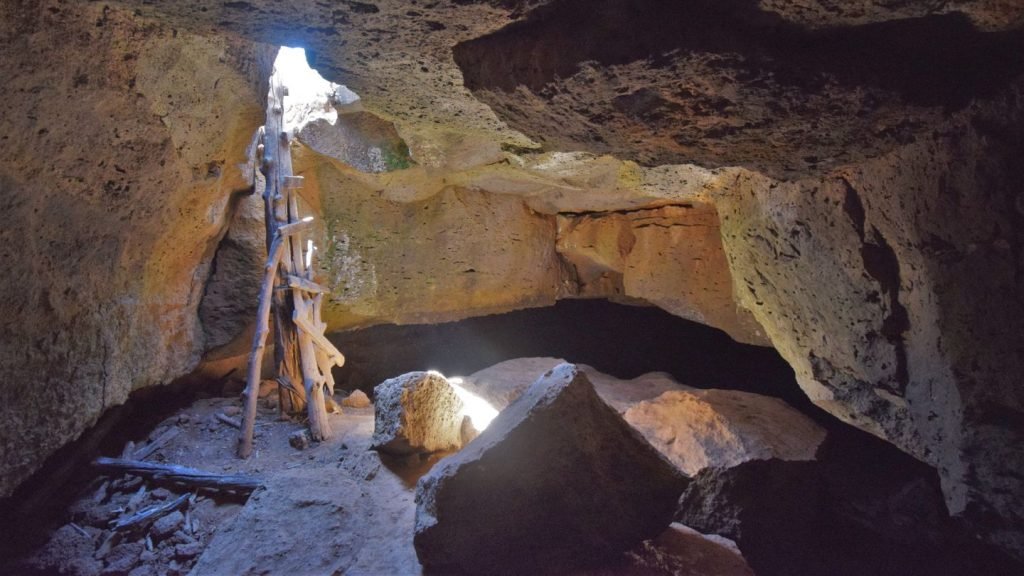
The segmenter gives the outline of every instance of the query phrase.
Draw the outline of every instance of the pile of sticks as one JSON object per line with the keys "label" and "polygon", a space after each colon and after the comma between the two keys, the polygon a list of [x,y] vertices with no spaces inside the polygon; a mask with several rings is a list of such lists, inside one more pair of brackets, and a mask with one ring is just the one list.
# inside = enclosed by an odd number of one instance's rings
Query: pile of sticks
{"label": "pile of sticks", "polygon": [[303,246],[303,237],[312,230],[312,216],[301,217],[299,213],[298,191],[302,186],[302,178],[293,175],[290,149],[290,138],[284,129],[283,114],[287,89],[276,74],[271,76],[266,123],[262,130],[262,142],[258,148],[265,182],[264,195],[268,253],[263,284],[260,292],[256,330],[248,365],[247,383],[238,452],[239,457],[246,458],[252,453],[258,393],[271,311],[274,311],[275,357],[281,412],[288,413],[307,411],[311,438],[316,442],[330,437],[331,431],[327,418],[326,399],[333,394],[334,382],[330,368],[344,364],[344,357],[325,336],[326,324],[321,321],[322,298],[329,291],[314,281],[314,246],[311,238]]}

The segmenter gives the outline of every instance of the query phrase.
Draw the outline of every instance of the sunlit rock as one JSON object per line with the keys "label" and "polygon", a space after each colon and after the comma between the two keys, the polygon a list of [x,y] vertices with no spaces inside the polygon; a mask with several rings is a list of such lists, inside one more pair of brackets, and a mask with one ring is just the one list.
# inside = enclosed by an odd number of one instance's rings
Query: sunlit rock
{"label": "sunlit rock", "polygon": [[826,435],[826,431],[812,420],[778,399],[739,391],[690,389],[666,392],[656,398],[640,402],[627,409],[623,417],[685,473],[692,476],[707,466],[728,468],[752,459],[812,460]]}
{"label": "sunlit rock", "polygon": [[375,404],[375,419],[372,445],[374,449],[387,453],[402,454],[458,449],[462,444],[463,409],[464,405],[452,386],[443,375],[433,372],[414,372],[387,380],[374,388]]}

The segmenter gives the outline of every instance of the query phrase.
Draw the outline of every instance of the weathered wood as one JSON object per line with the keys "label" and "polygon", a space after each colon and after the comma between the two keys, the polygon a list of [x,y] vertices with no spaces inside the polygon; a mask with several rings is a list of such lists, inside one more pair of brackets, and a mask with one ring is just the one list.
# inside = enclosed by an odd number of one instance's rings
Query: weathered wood
{"label": "weathered wood", "polygon": [[316,348],[313,337],[314,333],[304,327],[312,326],[309,316],[312,308],[306,299],[306,293],[295,287],[292,295],[295,308],[293,314],[293,321],[299,329],[299,344],[300,358],[303,375],[303,382],[307,397],[307,413],[309,420],[310,435],[314,441],[321,441],[331,436],[331,430],[328,421],[324,393],[324,377],[317,359]]}
{"label": "weathered wood", "polygon": [[[265,156],[272,157],[275,161],[264,164],[266,187],[264,193],[267,242],[269,246],[279,226],[288,222],[288,206],[282,194],[283,173],[291,174],[291,159],[287,144],[278,138],[265,136],[279,134],[283,128],[283,100],[286,90],[276,75],[271,77],[268,95],[266,124],[263,131],[264,137]],[[274,314],[274,357],[277,377],[290,381],[299,382],[301,378],[298,360],[297,331],[291,321],[292,309],[289,291],[275,291],[272,303]],[[305,394],[300,385],[293,388],[279,387],[279,408],[281,417],[305,409]],[[276,284],[284,284],[284,274],[291,269],[291,248],[287,238]]]}
{"label": "weathered wood", "polygon": [[289,175],[287,176],[283,176],[282,183],[284,188],[290,190],[299,189],[303,187],[304,177],[300,176]]}
{"label": "weathered wood", "polygon": [[253,346],[249,359],[245,403],[241,431],[238,444],[238,457],[246,458],[251,454],[255,427],[255,421],[262,362],[269,328],[269,321],[272,291],[279,264],[284,252],[283,238],[279,235],[274,238],[271,246],[258,305],[256,330],[254,335]]}
{"label": "weathered wood", "polygon": [[292,310],[290,302],[290,290],[286,291],[275,291],[273,304],[274,310],[275,350],[274,350],[277,379],[279,383],[284,382],[288,384],[278,386],[278,408],[280,417],[285,417],[290,414],[304,411],[306,402],[304,390],[300,385],[291,385],[292,382],[301,382],[301,373],[298,360],[297,328],[291,320]]}
{"label": "weathered wood", "polygon": [[288,275],[287,278],[288,287],[300,289],[308,293],[315,294],[321,294],[329,292],[327,288],[305,278],[292,275]]}
{"label": "weathered wood", "polygon": [[177,498],[158,505],[147,508],[127,518],[119,519],[111,528],[114,532],[123,531],[144,526],[171,512],[176,510],[185,504],[188,500],[190,494],[183,494]]}
{"label": "weathered wood", "polygon": [[242,423],[238,419],[230,417],[223,413],[217,413],[215,416],[217,420],[221,422],[237,429],[241,429]]}
{"label": "weathered wood", "polygon": [[[301,233],[312,229],[313,225],[313,219],[309,219],[307,220],[300,220],[279,225],[277,230],[280,235],[285,236],[294,237]],[[291,254],[293,267],[296,266],[295,259],[295,253]],[[301,261],[301,254],[297,260]],[[293,238],[293,243],[295,243]]]}
{"label": "weathered wood", "polygon": [[105,472],[118,472],[126,474],[131,474],[151,479],[176,483],[196,488],[218,489],[242,492],[250,492],[262,486],[262,480],[253,476],[239,474],[225,475],[207,472],[187,467],[170,464],[160,464],[149,462],[101,457],[93,461],[93,466]]}
{"label": "weathered wood", "polygon": [[124,456],[140,460],[145,460],[157,451],[167,445],[170,441],[178,436],[181,432],[180,428],[174,427],[169,428],[148,444],[138,448],[132,453],[127,454]]}
{"label": "weathered wood", "polygon": [[335,364],[340,367],[344,365],[345,359],[344,355],[314,326],[305,315],[305,309],[301,310],[297,307],[293,314],[292,320],[301,332],[310,336],[315,346],[322,349]]}

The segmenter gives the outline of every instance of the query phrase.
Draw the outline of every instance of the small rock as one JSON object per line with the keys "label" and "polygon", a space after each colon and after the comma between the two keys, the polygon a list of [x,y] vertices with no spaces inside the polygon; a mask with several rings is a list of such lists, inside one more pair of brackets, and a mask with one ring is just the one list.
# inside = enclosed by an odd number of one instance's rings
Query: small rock
{"label": "small rock", "polygon": [[357,389],[341,401],[342,406],[356,408],[365,408],[370,406],[371,402],[368,396],[362,391]]}
{"label": "small rock", "polygon": [[278,383],[274,380],[261,380],[258,392],[258,398],[265,398],[278,391]]}
{"label": "small rock", "polygon": [[156,489],[151,492],[151,495],[154,499],[162,501],[166,500],[172,496],[172,493],[168,489],[160,487]]}
{"label": "small rock", "polygon": [[195,538],[188,534],[182,529],[178,529],[168,540],[168,544],[177,545],[183,544],[187,544],[195,542]]}
{"label": "small rock", "polygon": [[153,566],[144,563],[137,566],[128,573],[128,576],[156,576],[157,572]]}
{"label": "small rock", "polygon": [[223,407],[222,411],[225,415],[230,416],[235,416],[241,413],[241,408],[236,405],[231,405]]}
{"label": "small rock", "polygon": [[138,562],[141,554],[144,549],[144,545],[140,542],[124,542],[112,548],[104,558],[107,565],[102,574],[123,574],[129,572]]}
{"label": "small rock", "polygon": [[180,544],[175,547],[175,558],[182,560],[187,560],[198,556],[202,551],[203,547],[201,543],[195,541],[184,544]]}
{"label": "small rock", "polygon": [[178,416],[177,422],[180,424],[186,424],[190,422],[191,418],[189,414],[187,413],[183,413]]}
{"label": "small rock", "polygon": [[156,552],[149,550],[145,550],[140,554],[139,561],[142,562],[146,562],[146,563],[155,561],[158,557]]}
{"label": "small rock", "polygon": [[182,526],[184,519],[184,515],[179,511],[174,511],[169,514],[155,521],[152,527],[151,532],[154,537],[158,539],[162,539],[171,535]]}
{"label": "small rock", "polygon": [[289,434],[289,443],[294,449],[303,450],[310,446],[311,440],[308,430],[302,429]]}
{"label": "small rock", "polygon": [[435,372],[413,372],[384,381],[375,388],[375,424],[371,447],[382,452],[401,455],[417,452],[430,452],[460,448],[463,403],[454,389],[444,376]]}

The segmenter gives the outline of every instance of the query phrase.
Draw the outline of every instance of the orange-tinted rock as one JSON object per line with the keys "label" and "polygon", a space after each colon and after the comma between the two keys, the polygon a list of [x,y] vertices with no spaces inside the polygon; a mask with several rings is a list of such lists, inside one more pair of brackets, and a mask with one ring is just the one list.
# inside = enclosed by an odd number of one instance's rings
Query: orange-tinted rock
{"label": "orange-tinted rock", "polygon": [[167,381],[186,373],[198,359],[205,338],[195,315],[216,243],[225,228],[233,195],[247,186],[241,169],[252,133],[262,123],[261,87],[269,61],[267,47],[236,38],[200,36],[137,17],[130,11],[98,5],[5,1],[0,22],[0,70],[10,97],[0,117],[5,152],[0,164],[0,199],[7,224],[0,232],[0,266],[11,272],[0,278],[4,303],[0,324],[6,344],[0,347],[0,421],[0,494],[6,494],[58,447],[80,435],[106,408],[123,402],[131,390]]}
{"label": "orange-tinted rock", "polygon": [[722,329],[738,341],[763,344],[767,342],[765,335],[749,312],[737,306],[733,296],[733,281],[722,245],[717,214],[713,206],[705,204],[687,204],[647,210],[578,216],[559,216],[558,253],[573,266],[579,295],[585,297],[606,297],[612,299],[634,299],[649,302],[676,315]]}

